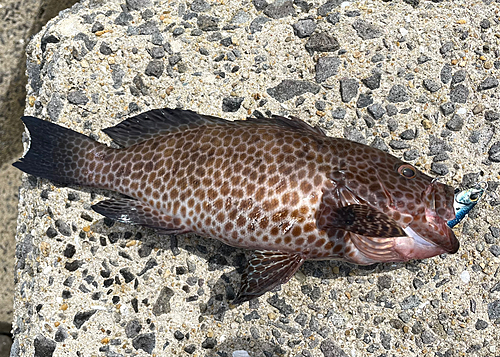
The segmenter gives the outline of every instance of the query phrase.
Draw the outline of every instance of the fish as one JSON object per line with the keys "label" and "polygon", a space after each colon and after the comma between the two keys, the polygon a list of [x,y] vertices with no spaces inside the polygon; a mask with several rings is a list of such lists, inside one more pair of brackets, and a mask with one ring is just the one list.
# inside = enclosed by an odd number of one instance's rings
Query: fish
{"label": "fish", "polygon": [[163,108],[151,110],[127,119],[113,127],[102,129],[118,147],[111,147],[72,130],[32,116],[21,117],[31,137],[28,152],[13,165],[24,172],[65,185],[79,185],[115,191],[126,196],[101,201],[91,207],[96,212],[115,221],[157,229],[160,234],[179,234],[193,232],[199,236],[216,239],[228,245],[249,250],[248,263],[241,277],[241,288],[232,303],[236,305],[258,297],[289,280],[306,260],[340,260],[360,265],[369,265],[381,262],[403,262],[413,259],[422,259],[445,253],[456,253],[460,244],[447,222],[455,218],[453,187],[439,182],[411,165],[386,152],[342,138],[328,137],[323,130],[294,117],[249,118],[232,121],[187,110]]}

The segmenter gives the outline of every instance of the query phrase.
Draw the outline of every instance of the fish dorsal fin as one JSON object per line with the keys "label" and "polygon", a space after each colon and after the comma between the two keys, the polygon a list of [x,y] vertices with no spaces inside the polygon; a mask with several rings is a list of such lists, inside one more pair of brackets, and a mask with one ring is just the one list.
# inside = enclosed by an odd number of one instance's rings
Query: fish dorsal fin
{"label": "fish dorsal fin", "polygon": [[154,208],[146,205],[142,202],[131,198],[118,198],[116,199],[111,199],[99,202],[90,207],[96,212],[116,221],[129,224],[134,224],[156,229],[165,234],[177,234],[190,232],[190,230],[185,227],[177,226],[173,217],[164,214]]}
{"label": "fish dorsal fin", "polygon": [[276,125],[285,128],[294,130],[298,130],[310,133],[315,135],[326,136],[325,132],[319,127],[312,126],[306,122],[296,117],[292,116],[288,118],[280,116],[274,115],[270,118],[259,118],[251,117],[247,118],[246,122],[250,123],[259,124]]}
{"label": "fish dorsal fin", "polygon": [[276,286],[287,282],[297,271],[304,261],[304,257],[302,254],[284,253],[273,251],[255,251],[247,265],[246,269],[242,276],[240,291],[232,304],[239,304],[262,295]]}
{"label": "fish dorsal fin", "polygon": [[[212,116],[199,114],[190,110],[163,108],[148,111],[127,119],[113,127],[102,129],[106,134],[112,138],[115,143],[122,147],[128,147],[150,139],[157,136],[185,130],[191,127],[206,124],[215,124],[232,125],[233,122]],[[284,128],[294,130],[299,130],[316,135],[327,136],[319,127],[314,127],[303,121],[295,117],[287,118],[280,116],[273,116],[270,118],[248,118],[244,121],[235,121],[244,125],[260,124],[267,125],[275,125]]]}
{"label": "fish dorsal fin", "polygon": [[114,142],[122,147],[128,147],[150,139],[156,136],[183,130],[196,125],[220,123],[229,123],[231,122],[212,116],[202,115],[190,110],[164,108],[162,109],[156,109],[145,112],[125,120],[113,127],[102,129],[106,134],[112,138]]}
{"label": "fish dorsal fin", "polygon": [[333,207],[322,204],[318,210],[317,223],[319,229],[327,231],[331,229],[340,229],[364,236],[381,238],[398,237],[406,236],[405,232],[396,221],[385,214],[369,206],[356,204],[340,207]]}

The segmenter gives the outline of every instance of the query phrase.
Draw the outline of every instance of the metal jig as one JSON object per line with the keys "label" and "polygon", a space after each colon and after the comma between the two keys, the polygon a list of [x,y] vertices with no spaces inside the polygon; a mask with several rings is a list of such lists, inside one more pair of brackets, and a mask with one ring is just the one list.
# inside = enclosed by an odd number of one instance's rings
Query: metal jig
{"label": "metal jig", "polygon": [[455,219],[448,221],[447,224],[450,228],[452,228],[462,221],[464,218],[472,209],[482,198],[485,191],[487,190],[488,186],[487,182],[482,181],[479,182],[473,187],[469,189],[458,192],[455,194],[454,203],[454,207],[456,216]]}

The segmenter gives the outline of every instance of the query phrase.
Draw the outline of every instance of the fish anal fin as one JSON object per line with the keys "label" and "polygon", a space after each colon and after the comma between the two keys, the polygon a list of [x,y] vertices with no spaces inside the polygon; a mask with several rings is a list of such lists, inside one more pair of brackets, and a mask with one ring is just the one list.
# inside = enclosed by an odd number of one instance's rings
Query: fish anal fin
{"label": "fish anal fin", "polygon": [[402,227],[393,219],[385,214],[369,206],[357,204],[353,204],[341,207],[329,207],[323,206],[319,212],[317,219],[319,229],[323,230],[340,229],[364,236],[380,238],[399,237],[407,236]]}
{"label": "fish anal fin", "polygon": [[190,231],[187,227],[174,223],[175,221],[173,217],[162,213],[158,210],[147,205],[140,201],[129,198],[120,198],[116,199],[111,199],[99,202],[90,207],[96,212],[109,218],[119,222],[130,224],[140,225],[146,227],[156,229],[165,234],[175,234],[186,233]]}
{"label": "fish anal fin", "polygon": [[242,275],[240,291],[232,304],[239,304],[262,295],[276,286],[287,282],[295,273],[303,263],[305,259],[302,254],[294,253],[283,253],[275,251],[255,251],[249,261],[245,271]]}

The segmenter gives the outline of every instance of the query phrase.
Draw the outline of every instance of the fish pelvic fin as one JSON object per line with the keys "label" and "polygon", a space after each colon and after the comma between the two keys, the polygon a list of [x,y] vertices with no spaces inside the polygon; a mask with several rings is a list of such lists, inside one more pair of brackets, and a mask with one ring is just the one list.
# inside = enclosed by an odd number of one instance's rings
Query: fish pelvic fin
{"label": "fish pelvic fin", "polygon": [[142,202],[131,198],[120,198],[116,199],[111,199],[99,202],[90,207],[96,212],[110,219],[123,223],[139,225],[159,230],[162,234],[178,234],[190,232],[188,228],[171,216],[164,214],[158,210]]}
{"label": "fish pelvic fin", "polygon": [[242,275],[240,291],[233,302],[236,305],[253,299],[262,295],[276,286],[285,283],[291,278],[304,262],[305,258],[302,254],[295,253],[283,253],[275,251],[256,251],[252,254],[245,271]]}
{"label": "fish pelvic fin", "polygon": [[317,223],[319,229],[327,231],[331,229],[340,229],[360,235],[378,238],[400,237],[407,236],[402,227],[394,220],[382,212],[365,205],[354,204],[342,207],[331,207],[323,205],[318,212]]}
{"label": "fish pelvic fin", "polygon": [[90,153],[101,153],[108,149],[105,145],[98,142],[84,135],[72,130],[38,118],[29,116],[25,116],[21,118],[28,130],[30,135],[30,144],[29,149],[25,156],[13,164],[13,166],[28,174],[41,177],[56,182],[63,184],[76,184],[80,185],[93,186],[91,176],[85,174],[85,167],[88,163],[86,156]]}

